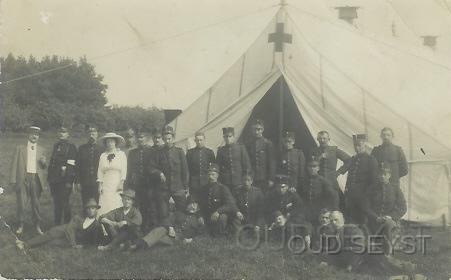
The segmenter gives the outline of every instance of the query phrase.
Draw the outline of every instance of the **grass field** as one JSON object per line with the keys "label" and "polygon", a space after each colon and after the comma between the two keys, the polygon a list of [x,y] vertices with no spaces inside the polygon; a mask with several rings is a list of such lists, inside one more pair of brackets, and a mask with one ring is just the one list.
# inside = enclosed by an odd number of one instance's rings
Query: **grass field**
{"label": "grass field", "polygon": [[[269,246],[264,245],[256,250],[249,251],[238,248],[233,240],[213,239],[207,236],[201,237],[191,244],[187,245],[178,244],[171,247],[157,247],[153,249],[132,254],[117,252],[99,252],[94,249],[77,250],[68,248],[43,247],[38,249],[28,250],[26,255],[19,252],[12,246],[14,240],[5,227],[0,226],[0,274],[7,278],[110,278],[176,278],[227,279],[373,279],[387,279],[386,276],[377,275],[377,271],[373,271],[373,275],[348,273],[329,267],[320,267],[317,259],[310,255],[295,255],[285,250],[276,250]],[[421,255],[400,256],[418,264],[418,273],[422,273],[432,279],[449,279],[451,275],[451,252],[444,249],[438,251],[437,247],[449,247],[449,234],[436,229],[433,234],[434,251],[425,256]],[[24,139],[24,135],[14,134],[0,136],[0,184],[6,191],[0,198],[0,215],[4,217],[8,224],[15,225],[15,194],[7,185],[10,161],[15,144]],[[42,211],[44,220],[43,228],[48,229],[52,222],[52,205],[50,195],[47,189],[41,198]],[[50,150],[53,140],[52,135],[43,135],[39,141]],[[72,205],[75,212],[80,210],[80,195],[77,193],[72,196]],[[35,233],[29,228],[25,228],[25,241]],[[77,138],[74,142],[79,145],[84,140]]]}

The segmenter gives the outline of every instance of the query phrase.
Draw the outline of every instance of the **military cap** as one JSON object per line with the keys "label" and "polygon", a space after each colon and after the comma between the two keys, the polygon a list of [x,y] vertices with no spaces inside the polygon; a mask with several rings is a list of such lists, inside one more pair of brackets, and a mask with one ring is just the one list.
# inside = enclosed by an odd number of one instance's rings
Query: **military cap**
{"label": "military cap", "polygon": [[258,126],[256,125],[264,127],[264,123],[263,120],[259,119],[255,119],[252,123],[253,126]]}
{"label": "military cap", "polygon": [[196,134],[193,136],[197,137],[195,136],[201,136],[205,137],[205,136],[204,132],[198,131],[194,133]]}
{"label": "military cap", "polygon": [[27,130],[28,133],[39,133],[41,130],[41,128],[37,126],[30,126]]}
{"label": "military cap", "polygon": [[214,172],[219,173],[219,166],[217,164],[213,163],[211,163],[208,169],[208,172]]}
{"label": "military cap", "polygon": [[58,129],[58,132],[62,132],[66,133],[70,131],[64,126],[60,126]]}
{"label": "military cap", "polygon": [[170,134],[174,136],[175,133],[173,127],[172,127],[168,125],[166,125],[163,129],[162,133],[163,135]]}
{"label": "military cap", "polygon": [[283,138],[288,138],[295,139],[295,135],[294,132],[290,131],[284,131],[283,134]]}
{"label": "military cap", "polygon": [[85,126],[85,130],[88,132],[97,132],[98,130],[97,126],[94,124],[89,124]]}
{"label": "military cap", "polygon": [[161,129],[157,128],[154,128],[152,131],[152,135],[153,137],[160,136],[160,137],[162,136],[162,132]]}
{"label": "military cap", "polygon": [[194,196],[193,195],[189,195],[186,199],[186,205],[188,205],[194,203],[198,203]]}
{"label": "military cap", "polygon": [[123,191],[120,195],[124,197],[129,197],[127,198],[135,199],[136,195],[135,196],[135,191],[131,189],[127,189]]}
{"label": "military cap", "polygon": [[279,174],[275,176],[275,183],[277,184],[284,185],[288,185],[289,181],[289,176],[285,175],[284,175]]}
{"label": "military cap", "polygon": [[366,134],[356,134],[354,135],[353,136],[353,140],[354,144],[361,142],[366,142],[367,140],[368,139]]}
{"label": "military cap", "polygon": [[277,210],[278,211],[274,211],[273,214],[273,218],[275,219],[280,216],[283,216],[283,213],[281,211]]}
{"label": "military cap", "polygon": [[85,203],[84,208],[87,208],[94,207],[98,209],[100,208],[100,204],[99,206],[98,203],[94,200],[96,199],[91,198]]}
{"label": "military cap", "polygon": [[230,134],[234,135],[235,133],[234,128],[232,127],[225,127],[221,130],[223,131],[223,135],[227,135]]}
{"label": "military cap", "polygon": [[315,156],[311,156],[308,160],[308,165],[311,166],[316,166],[320,165],[320,160],[319,158]]}

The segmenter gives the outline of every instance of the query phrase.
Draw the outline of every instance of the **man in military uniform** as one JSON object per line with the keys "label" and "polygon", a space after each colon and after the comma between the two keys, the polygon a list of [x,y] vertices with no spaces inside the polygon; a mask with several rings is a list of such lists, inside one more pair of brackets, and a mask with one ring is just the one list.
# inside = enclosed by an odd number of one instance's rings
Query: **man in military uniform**
{"label": "man in military uniform", "polygon": [[58,130],[59,141],[54,144],[52,153],[48,169],[48,181],[54,204],[54,217],[55,225],[67,224],[71,219],[70,195],[71,195],[76,176],[76,165],[77,149],[75,145],[68,141],[69,133],[66,127],[60,127]]}
{"label": "man in military uniform", "polygon": [[162,223],[166,226],[168,226],[169,235],[176,235],[173,227],[169,221],[169,200],[171,196],[174,201],[176,210],[175,220],[176,224],[180,224],[183,220],[183,214],[186,208],[186,198],[188,190],[189,174],[188,168],[184,151],[180,148],[175,146],[173,142],[175,133],[172,127],[166,126],[163,130],[163,138],[165,145],[161,150],[160,149],[154,158],[152,155],[151,174],[160,176],[160,183],[157,188],[156,195],[160,208],[158,209],[159,213],[162,218]]}
{"label": "man in military uniform", "polygon": [[340,149],[336,146],[330,146],[330,137],[328,131],[322,131],[318,133],[317,138],[319,145],[313,152],[313,156],[314,156],[320,160],[320,165],[319,174],[328,180],[338,193],[339,197],[339,210],[344,211],[344,195],[338,184],[337,177],[339,174],[337,171],[337,161],[340,160],[345,164],[351,157],[347,153]]}
{"label": "man in military uniform", "polygon": [[345,214],[349,222],[356,224],[365,224],[366,216],[364,212],[364,204],[368,194],[368,191],[372,189],[377,182],[378,164],[376,159],[367,153],[367,136],[364,134],[359,134],[357,135],[353,135],[354,146],[356,153],[342,169],[343,173],[348,172],[345,193],[345,201],[346,209]]}
{"label": "man in military uniform", "polygon": [[223,130],[223,136],[225,143],[225,145],[218,148],[216,160],[220,170],[219,180],[222,184],[226,185],[230,190],[233,194],[238,186],[242,185],[243,181],[242,180],[244,175],[252,172],[248,155],[245,147],[241,144],[235,143],[235,135],[234,128],[230,127],[224,127]]}
{"label": "man in military uniform", "polygon": [[337,210],[339,201],[337,190],[325,178],[318,174],[320,167],[320,163],[318,159],[313,156],[309,161],[307,170],[309,171],[305,178],[305,182],[300,189],[299,194],[305,203],[306,217],[307,219],[312,225],[317,226],[319,222],[318,217],[320,216],[321,210],[326,209],[333,210]]}
{"label": "man in military uniform", "polygon": [[136,130],[136,138],[137,148],[130,150],[127,160],[127,168],[126,187],[135,190],[137,206],[141,213],[143,222],[142,227],[143,231],[146,232],[150,224],[150,205],[151,203],[148,198],[148,179],[147,175],[148,165],[150,159],[149,152],[149,148],[145,145],[146,141],[146,136],[144,132],[140,130]]}
{"label": "man in military uniform", "polygon": [[204,133],[200,132],[196,132],[195,137],[196,147],[188,150],[186,155],[187,161],[190,177],[189,182],[189,186],[190,194],[196,199],[198,198],[201,187],[208,183],[208,169],[211,163],[215,163],[215,156],[213,151],[205,146],[205,137]]}
{"label": "man in military uniform", "polygon": [[277,161],[277,174],[285,175],[289,177],[289,185],[297,189],[300,187],[303,181],[305,169],[305,157],[303,151],[299,149],[294,148],[295,140],[295,136],[293,132],[289,131],[285,131],[283,134],[283,146]]}
{"label": "man in military uniform", "polygon": [[92,125],[87,128],[88,138],[88,142],[80,146],[78,150],[78,155],[76,160],[77,174],[77,183],[79,183],[81,188],[81,192],[82,202],[84,206],[90,198],[94,198],[98,203],[99,199],[99,192],[97,180],[97,174],[99,163],[100,155],[102,154],[103,148],[97,143],[98,137],[98,129]]}
{"label": "man in military uniform", "polygon": [[207,226],[212,235],[226,235],[227,225],[232,226],[231,231],[236,233],[236,228],[240,223],[236,215],[238,211],[235,201],[228,187],[218,182],[219,170],[219,166],[212,163],[208,171],[208,184],[202,187],[202,192],[199,201],[201,211]]}
{"label": "man in military uniform", "polygon": [[267,205],[266,212],[267,210],[267,218],[272,219],[274,211],[281,211],[284,215],[288,216],[293,215],[304,215],[304,203],[301,198],[297,192],[296,188],[291,186],[290,183],[291,181],[289,176],[283,175],[275,175],[275,188],[268,193],[266,206]]}
{"label": "man in military uniform", "polygon": [[381,130],[382,145],[377,146],[373,148],[371,155],[376,158],[379,164],[383,162],[389,165],[388,167],[390,168],[392,173],[391,178],[391,182],[399,186],[400,178],[408,174],[408,166],[405,155],[401,147],[393,144],[392,142],[394,135],[393,129],[386,127]]}
{"label": "man in military uniform", "polygon": [[399,229],[399,222],[401,218],[407,211],[405,198],[400,188],[396,183],[390,182],[392,172],[389,163],[382,163],[382,166],[380,174],[380,179],[376,185],[369,192],[367,201],[365,211],[368,216],[368,225],[372,234],[381,235],[385,237],[384,248],[386,255],[390,253],[391,246],[393,239],[393,234],[395,230]]}
{"label": "man in military uniform", "polygon": [[238,190],[236,196],[236,200],[239,211],[236,215],[243,225],[250,226],[256,231],[259,231],[260,227],[265,224],[264,219],[264,197],[263,193],[260,188],[253,186],[253,179],[251,174],[244,175],[244,183]]}
{"label": "man in military uniform", "polygon": [[258,187],[265,193],[267,192],[268,188],[273,186],[273,184],[275,173],[275,154],[273,144],[270,140],[266,139],[263,135],[264,129],[264,124],[262,120],[256,119],[252,126],[253,138],[246,145],[247,151],[249,155],[250,159],[251,166],[253,170],[254,174],[254,185]]}

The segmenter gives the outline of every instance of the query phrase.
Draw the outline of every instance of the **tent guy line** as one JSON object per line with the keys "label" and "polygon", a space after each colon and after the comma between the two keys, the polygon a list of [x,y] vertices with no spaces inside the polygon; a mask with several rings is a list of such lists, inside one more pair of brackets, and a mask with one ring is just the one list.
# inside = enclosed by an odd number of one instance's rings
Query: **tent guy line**
{"label": "tent guy line", "polygon": [[[114,51],[100,55],[86,58],[90,61],[93,61],[114,55],[130,51],[135,49],[148,47],[152,45],[173,39],[184,35],[206,29],[238,19],[261,13],[268,10],[278,6],[281,4],[276,4],[245,14],[227,18],[223,20],[187,30],[162,38],[143,43],[126,48]],[[30,74],[15,78],[5,81],[0,81],[0,85],[3,84],[7,84],[25,79],[31,78],[37,76],[64,69],[76,64],[72,63],[66,65],[65,65],[42,71]],[[130,21],[126,20],[130,27]]]}

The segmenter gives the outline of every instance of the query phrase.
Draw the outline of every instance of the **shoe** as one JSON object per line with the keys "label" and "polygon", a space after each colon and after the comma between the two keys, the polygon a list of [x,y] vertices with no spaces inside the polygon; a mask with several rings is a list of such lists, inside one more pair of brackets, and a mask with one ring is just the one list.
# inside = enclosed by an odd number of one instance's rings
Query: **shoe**
{"label": "shoe", "polygon": [[20,225],[16,231],[16,234],[19,235],[21,235],[23,232],[23,227],[21,224],[21,227]]}
{"label": "shoe", "polygon": [[44,234],[42,230],[38,224],[36,227],[36,231],[39,235],[43,235]]}
{"label": "shoe", "polygon": [[97,250],[98,249],[100,251],[106,251],[111,250],[111,246],[107,245],[105,246],[98,246]]}

